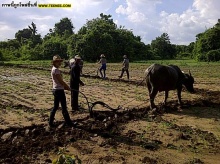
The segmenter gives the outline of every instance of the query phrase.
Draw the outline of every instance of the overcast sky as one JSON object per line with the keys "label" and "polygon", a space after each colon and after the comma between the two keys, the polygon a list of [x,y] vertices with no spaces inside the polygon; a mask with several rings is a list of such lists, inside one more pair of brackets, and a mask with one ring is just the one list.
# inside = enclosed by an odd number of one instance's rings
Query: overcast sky
{"label": "overcast sky", "polygon": [[[48,33],[50,28],[54,28],[55,23],[59,22],[61,18],[68,17],[72,22],[75,28],[73,32],[77,32],[86,22],[88,20],[99,17],[100,13],[110,14],[117,25],[133,31],[134,35],[141,36],[142,40],[145,44],[150,44],[152,40],[164,33],[168,33],[172,44],[183,44],[187,45],[191,42],[195,42],[195,36],[216,24],[220,16],[220,0],[30,0],[31,3],[37,2],[38,4],[47,3],[71,3],[73,7],[66,9],[68,8],[22,8],[2,7],[2,4],[8,4],[12,2],[11,0],[0,0],[0,41],[3,41],[14,38],[16,32],[28,27],[32,21],[36,24],[38,32],[43,36]],[[29,0],[14,0],[14,3],[27,3]]]}

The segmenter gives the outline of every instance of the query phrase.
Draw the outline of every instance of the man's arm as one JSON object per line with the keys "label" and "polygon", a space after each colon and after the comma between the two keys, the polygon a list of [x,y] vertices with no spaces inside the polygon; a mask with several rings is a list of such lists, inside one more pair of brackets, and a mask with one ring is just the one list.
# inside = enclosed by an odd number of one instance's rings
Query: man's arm
{"label": "man's arm", "polygon": [[122,63],[122,66],[124,66],[126,61],[125,62],[125,58]]}
{"label": "man's arm", "polygon": [[98,62],[98,64],[101,63],[102,59],[101,58]]}

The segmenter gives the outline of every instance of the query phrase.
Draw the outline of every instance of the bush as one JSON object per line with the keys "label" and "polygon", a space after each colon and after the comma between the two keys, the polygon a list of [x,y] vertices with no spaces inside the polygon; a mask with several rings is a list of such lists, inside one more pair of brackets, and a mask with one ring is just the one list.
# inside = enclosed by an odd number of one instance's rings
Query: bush
{"label": "bush", "polygon": [[209,61],[220,61],[220,50],[213,50],[209,51],[206,55],[206,60]]}
{"label": "bush", "polygon": [[200,55],[199,53],[196,57],[196,60],[199,61],[207,61],[206,55],[201,53]]}
{"label": "bush", "polygon": [[3,49],[1,50],[2,56],[2,58],[0,60],[8,61],[12,60],[16,60],[19,58],[16,56],[20,56],[20,54],[18,50],[12,51],[8,49]]}
{"label": "bush", "polygon": [[185,52],[183,53],[178,54],[176,58],[180,59],[185,58],[191,58],[191,55],[193,54]]}
{"label": "bush", "polygon": [[1,51],[0,52],[0,61],[3,61],[3,55]]}

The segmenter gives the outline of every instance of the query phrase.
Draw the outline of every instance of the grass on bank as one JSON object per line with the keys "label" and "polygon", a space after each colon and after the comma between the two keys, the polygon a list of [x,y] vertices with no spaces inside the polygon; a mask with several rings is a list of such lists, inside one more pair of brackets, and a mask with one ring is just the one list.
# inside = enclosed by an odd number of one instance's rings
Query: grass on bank
{"label": "grass on bank", "polygon": [[[209,65],[219,65],[220,63],[220,62],[200,62],[190,59],[176,59],[172,60],[145,60],[130,62],[132,64],[150,64],[156,63],[165,65],[174,64],[181,66],[199,66],[204,65],[202,66]],[[43,60],[33,61],[28,60],[24,61],[7,61],[3,62],[6,64],[17,65],[27,65],[42,66],[46,66],[51,65],[51,60]],[[85,60],[85,63],[89,64],[93,64],[96,62],[92,63],[87,63]],[[109,64],[111,64],[110,62]],[[115,62],[114,64],[116,64]]]}
{"label": "grass on bank", "polygon": [[[147,67],[154,63],[163,64],[163,65],[167,65],[171,64],[179,66],[181,70],[186,71],[190,70],[195,77],[206,77],[219,78],[220,76],[220,71],[219,73],[220,66],[220,62],[200,62],[193,60],[189,59],[185,59],[179,60],[175,59],[177,60],[151,60],[130,62],[130,72],[140,72],[141,69],[143,74]],[[32,67],[36,67],[51,68],[51,60],[44,60],[32,61],[26,60],[28,61],[7,61],[0,65],[12,66],[27,65]],[[107,63],[107,70],[108,74],[116,71],[120,72],[122,64],[122,62],[117,62],[119,63]],[[88,72],[88,70],[95,70],[94,72],[96,71],[99,66],[98,64],[94,63],[89,63],[85,62],[84,64],[84,68],[85,72]]]}

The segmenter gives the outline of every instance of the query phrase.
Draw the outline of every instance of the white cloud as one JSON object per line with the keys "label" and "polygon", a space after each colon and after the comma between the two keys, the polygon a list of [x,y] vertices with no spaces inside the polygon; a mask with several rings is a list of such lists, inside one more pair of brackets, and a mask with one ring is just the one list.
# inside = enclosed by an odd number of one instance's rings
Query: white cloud
{"label": "white cloud", "polygon": [[126,14],[127,15],[126,7],[125,9],[122,5],[118,5],[120,6],[116,9],[116,13],[121,14]]}
{"label": "white cloud", "polygon": [[130,21],[135,23],[140,22],[146,21],[147,19],[143,13],[136,12],[134,13],[133,14],[128,16],[128,18]]}
{"label": "white cloud", "polygon": [[[220,4],[218,0],[208,0],[210,1],[202,0],[192,0],[191,6],[186,7],[184,11],[178,13],[174,12],[169,12],[173,6],[179,6],[176,4],[181,2],[174,2],[170,0],[165,1],[141,0],[126,0],[126,3],[119,6],[116,10],[117,14],[126,16],[126,17],[129,22],[126,22],[127,28],[132,28],[136,35],[140,35],[145,43],[149,43],[158,36],[165,32],[169,34],[172,43],[177,44],[188,44],[193,41],[195,41],[195,37],[198,33],[202,32],[207,28],[212,27],[217,21],[219,16],[219,12]],[[166,6],[170,7],[170,9],[162,11],[158,11],[156,7]]]}
{"label": "white cloud", "polygon": [[219,16],[218,12],[220,7],[220,3],[216,0],[208,0],[210,1],[202,0],[194,0],[194,2],[192,6],[193,7],[186,10],[186,11],[181,14],[173,13],[169,14],[164,11],[163,10],[160,14],[161,20],[160,26],[161,25],[160,29],[161,33],[165,32],[169,34],[171,41],[172,42],[180,44],[187,44],[191,42],[195,41],[195,36],[199,33],[204,32],[204,29],[212,27],[215,23],[216,25]]}
{"label": "white cloud", "polygon": [[4,22],[0,22],[0,31],[4,31],[4,33],[0,32],[0,36],[1,40],[7,41],[5,40],[10,39],[6,37],[5,34],[9,34],[9,33],[13,34],[13,38],[15,34],[14,31],[16,29],[12,28],[5,23]]}
{"label": "white cloud", "polygon": [[151,0],[126,0],[126,5],[118,5],[120,6],[116,9],[116,13],[119,14],[126,15],[129,21],[133,22],[133,23],[146,21],[153,13],[154,15],[156,4],[158,4],[161,2],[158,0],[153,1]]}
{"label": "white cloud", "polygon": [[[100,13],[107,11],[110,7],[114,1],[92,0],[79,0],[81,1],[66,0],[62,1],[58,0],[37,0],[37,4],[61,4],[59,3],[66,4],[71,4],[72,6],[70,9],[66,8],[24,8],[20,7],[16,8],[9,7],[11,8],[4,7],[4,8],[0,6],[1,10],[0,17],[1,17],[1,21],[8,25],[8,29],[13,32],[8,33],[4,32],[5,30],[1,27],[0,34],[1,32],[0,40],[4,40],[4,38],[14,38],[14,34],[19,30],[26,28],[30,25],[32,21],[37,25],[38,32],[42,34],[42,36],[48,33],[49,29],[54,27],[55,23],[59,22],[61,18],[67,17],[71,19],[74,27],[76,27],[76,31],[85,24],[87,19],[89,20],[98,17]],[[1,4],[7,4],[10,2],[7,0],[1,2]],[[18,4],[19,2],[26,3],[26,2],[22,0],[18,2],[13,2]],[[35,3],[36,1],[34,0],[30,3]],[[45,28],[48,27],[48,29]]]}
{"label": "white cloud", "polygon": [[150,43],[154,34],[156,38],[158,29],[158,25],[157,20],[158,22],[158,16],[156,12],[156,6],[162,3],[161,2],[160,0],[126,0],[125,4],[119,6],[116,10],[117,14],[125,16],[128,21],[129,22],[124,21],[124,24],[126,24],[125,28],[132,29],[134,34],[137,35],[141,36],[142,40],[146,43]]}
{"label": "white cloud", "polygon": [[19,18],[22,20],[34,20],[37,21],[35,20],[41,21],[46,20],[47,21],[53,19],[53,17],[48,15],[44,16],[36,15],[25,14],[27,15],[23,15],[23,16]]}
{"label": "white cloud", "polygon": [[[196,34],[202,32],[207,28],[212,27],[217,21],[219,17],[219,11],[220,5],[219,0],[191,0],[191,3],[185,4],[186,2],[179,0],[134,0],[55,0],[37,0],[38,3],[72,3],[72,8],[63,9],[59,8],[54,9],[50,8],[45,9],[39,8],[18,8],[16,9],[12,8],[0,7],[1,12],[0,13],[0,40],[5,40],[5,38],[14,38],[14,34],[19,30],[26,28],[30,25],[32,21],[37,25],[38,32],[43,36],[48,33],[49,29],[54,27],[55,23],[59,22],[62,18],[67,17],[71,19],[76,33],[80,27],[81,27],[89,20],[99,17],[99,13],[111,14],[114,21],[118,26],[123,26],[127,29],[132,29],[133,33],[140,36],[145,43],[149,43],[158,36],[165,32],[169,34],[172,43],[177,44],[187,44],[195,40]],[[2,0],[0,4],[9,3],[9,0]],[[31,0],[31,4],[37,1],[35,0]],[[22,0],[20,1],[26,3],[26,0]],[[172,10],[174,6],[176,10]],[[21,2],[16,0],[15,0],[15,2]],[[178,3],[184,4],[182,6]],[[177,10],[179,6],[181,9]]]}

